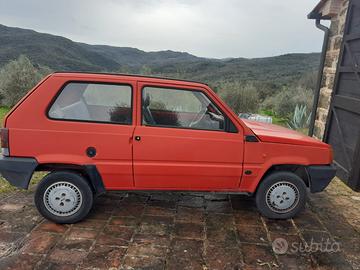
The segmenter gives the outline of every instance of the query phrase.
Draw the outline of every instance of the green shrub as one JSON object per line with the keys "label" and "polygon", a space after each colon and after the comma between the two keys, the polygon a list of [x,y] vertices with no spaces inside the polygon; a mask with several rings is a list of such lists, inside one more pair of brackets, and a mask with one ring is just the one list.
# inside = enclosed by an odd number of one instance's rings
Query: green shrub
{"label": "green shrub", "polygon": [[151,75],[153,73],[151,67],[147,66],[148,65],[144,65],[140,68],[139,73],[139,74],[144,75]]}
{"label": "green shrub", "polygon": [[277,116],[283,118],[291,119],[293,115],[295,109],[297,105],[302,106],[306,106],[306,108],[311,108],[312,104],[313,96],[313,91],[309,89],[303,88],[299,86],[290,88],[289,87],[285,87],[279,92],[274,95],[267,98],[263,101],[262,106],[263,109],[266,110],[274,111]]}
{"label": "green shrub", "polygon": [[21,98],[41,80],[44,75],[50,73],[49,69],[40,67],[36,68],[26,56],[21,55],[17,60],[11,61],[3,67],[0,71],[0,93],[2,97],[2,105],[11,107],[17,103]]}
{"label": "green shrub", "polygon": [[221,97],[233,110],[237,114],[241,112],[248,113],[256,113],[259,108],[259,98],[257,90],[253,84],[243,84],[239,82],[222,82],[217,86],[218,88],[219,94]]}

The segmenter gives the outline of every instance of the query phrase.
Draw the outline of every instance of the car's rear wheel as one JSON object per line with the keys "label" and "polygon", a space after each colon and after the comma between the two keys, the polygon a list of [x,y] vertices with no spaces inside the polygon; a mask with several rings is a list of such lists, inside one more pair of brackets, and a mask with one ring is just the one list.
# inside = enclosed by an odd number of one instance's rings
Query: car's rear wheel
{"label": "car's rear wheel", "polygon": [[91,209],[93,204],[93,193],[86,179],[79,174],[65,171],[60,171],[58,172],[53,172],[44,177],[38,186],[35,195],[35,203],[39,212],[47,219],[57,223],[75,223],[85,218]]}
{"label": "car's rear wheel", "polygon": [[303,180],[295,174],[290,172],[276,172],[267,176],[259,185],[256,195],[256,203],[258,209],[263,216],[273,219],[287,219],[296,216],[305,207],[306,199],[306,187]]}

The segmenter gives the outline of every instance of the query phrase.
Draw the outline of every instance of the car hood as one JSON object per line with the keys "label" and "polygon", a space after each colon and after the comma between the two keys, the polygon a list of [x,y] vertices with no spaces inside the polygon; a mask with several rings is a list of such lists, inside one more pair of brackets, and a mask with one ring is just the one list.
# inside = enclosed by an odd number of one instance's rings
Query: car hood
{"label": "car hood", "polygon": [[252,121],[251,120],[241,119],[255,134],[261,141],[274,143],[278,143],[300,145],[311,146],[316,147],[329,148],[329,145],[311,137],[305,135],[293,130],[276,125],[272,124],[265,123]]}

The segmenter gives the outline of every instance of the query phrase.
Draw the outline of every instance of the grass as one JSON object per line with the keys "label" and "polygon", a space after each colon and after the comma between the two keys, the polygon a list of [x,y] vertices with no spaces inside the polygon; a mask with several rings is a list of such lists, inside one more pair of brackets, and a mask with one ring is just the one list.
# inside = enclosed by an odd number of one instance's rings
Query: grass
{"label": "grass", "polygon": [[0,194],[6,193],[14,191],[18,190],[17,189],[17,188],[11,185],[2,177],[0,179]]}
{"label": "grass", "polygon": [[274,112],[269,110],[260,110],[259,113],[261,115],[271,116],[272,118],[272,123],[278,125],[282,126],[287,127],[288,119],[276,116]]}
{"label": "grass", "polygon": [[[274,113],[274,112],[266,110],[261,110],[259,113],[259,114],[264,115],[271,116],[273,121],[273,124],[279,125],[284,127],[289,128],[288,124],[287,124],[289,120],[286,118],[277,117]],[[309,135],[308,134],[309,129],[308,128],[304,128],[295,130],[305,135]]]}
{"label": "grass", "polygon": [[27,192],[31,191],[32,190],[31,187],[35,185],[43,178],[46,173],[42,172],[35,172],[31,180],[28,190],[20,189],[13,186],[2,177],[0,177],[0,194],[2,194],[16,191]]}
{"label": "grass", "polygon": [[0,107],[0,115],[1,127],[2,125],[3,119],[8,112],[9,112],[10,108],[8,107]]}
{"label": "grass", "polygon": [[[0,177],[0,194],[3,193],[12,192],[18,190],[17,188],[11,185],[2,177]],[[2,125],[3,119],[10,109],[9,107],[0,107],[0,115],[1,127]],[[33,183],[31,184],[34,184],[39,181],[40,177],[40,175],[36,174],[34,174],[34,176],[32,180]]]}

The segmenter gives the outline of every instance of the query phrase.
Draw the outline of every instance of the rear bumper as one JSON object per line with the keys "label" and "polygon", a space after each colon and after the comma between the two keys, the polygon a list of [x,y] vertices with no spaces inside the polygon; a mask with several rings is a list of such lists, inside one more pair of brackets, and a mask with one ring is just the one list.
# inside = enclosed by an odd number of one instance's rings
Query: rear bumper
{"label": "rear bumper", "polygon": [[0,156],[0,172],[3,177],[12,185],[20,188],[27,189],[33,173],[38,164],[35,158],[24,158],[8,157]]}
{"label": "rear bumper", "polygon": [[320,192],[324,190],[329,184],[336,174],[336,169],[334,165],[323,165],[321,166],[308,166],[306,169],[309,177],[309,181],[310,191],[313,193]]}

